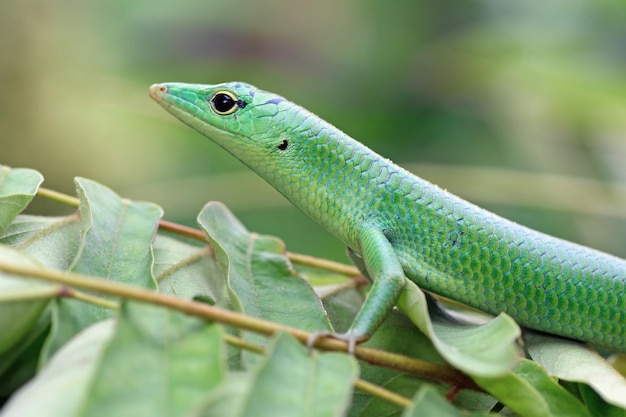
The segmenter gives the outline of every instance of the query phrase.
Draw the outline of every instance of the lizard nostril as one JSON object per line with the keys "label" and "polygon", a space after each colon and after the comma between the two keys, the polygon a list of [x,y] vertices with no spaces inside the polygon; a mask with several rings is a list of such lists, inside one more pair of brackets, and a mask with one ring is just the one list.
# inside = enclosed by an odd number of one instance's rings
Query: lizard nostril
{"label": "lizard nostril", "polygon": [[168,88],[166,85],[162,84],[153,84],[149,89],[149,93],[151,97],[156,98],[165,94],[168,92]]}

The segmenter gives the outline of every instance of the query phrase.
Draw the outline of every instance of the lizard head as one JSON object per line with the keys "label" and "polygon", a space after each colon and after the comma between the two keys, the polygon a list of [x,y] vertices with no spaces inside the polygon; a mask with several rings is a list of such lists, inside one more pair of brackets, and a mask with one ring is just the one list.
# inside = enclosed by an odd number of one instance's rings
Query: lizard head
{"label": "lizard head", "polygon": [[255,169],[255,158],[267,158],[268,154],[285,151],[288,143],[284,137],[285,133],[280,128],[289,116],[284,110],[289,107],[289,102],[280,96],[260,90],[248,84],[237,82],[231,82],[214,85],[209,85],[178,83],[169,83],[155,84],[150,87],[150,96],[169,112],[188,125],[209,138],[227,150],[243,162]]}
{"label": "lizard head", "polygon": [[203,85],[176,83],[156,84],[150,87],[150,95],[165,109],[182,121],[219,145],[252,169],[303,211],[346,242],[353,242],[352,228],[348,228],[349,221],[343,222],[341,228],[331,223],[336,219],[327,213],[339,213],[342,205],[349,206],[363,183],[370,176],[357,174],[368,169],[375,163],[373,153],[331,125],[304,109],[275,94],[263,91],[245,83],[233,82],[215,85]]}

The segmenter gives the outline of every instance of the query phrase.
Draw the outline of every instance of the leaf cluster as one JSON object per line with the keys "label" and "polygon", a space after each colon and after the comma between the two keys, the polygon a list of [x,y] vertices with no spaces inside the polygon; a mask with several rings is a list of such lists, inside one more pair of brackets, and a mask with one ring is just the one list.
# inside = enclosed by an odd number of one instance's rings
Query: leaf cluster
{"label": "leaf cluster", "polygon": [[[476,312],[436,299],[409,284],[398,306],[406,313],[394,312],[370,341],[349,356],[342,341],[319,338],[313,350],[300,343],[312,340],[314,332],[345,331],[361,304],[365,290],[351,268],[287,253],[281,240],[249,232],[222,203],[208,203],[198,215],[199,233],[161,221],[162,211],[156,204],[125,200],[106,187],[84,178],[76,178],[77,199],[40,188],[43,177],[35,170],[0,167],[0,393],[6,402],[0,412],[1,417],[38,415],[59,416],[131,415],[136,416],[261,416],[265,415],[376,416],[384,415],[421,416],[501,415],[544,416],[624,416],[626,385],[623,377],[596,352],[578,343],[529,332],[520,348],[520,329],[507,315],[489,319]],[[77,212],[58,217],[22,213],[38,193],[78,207]]]}

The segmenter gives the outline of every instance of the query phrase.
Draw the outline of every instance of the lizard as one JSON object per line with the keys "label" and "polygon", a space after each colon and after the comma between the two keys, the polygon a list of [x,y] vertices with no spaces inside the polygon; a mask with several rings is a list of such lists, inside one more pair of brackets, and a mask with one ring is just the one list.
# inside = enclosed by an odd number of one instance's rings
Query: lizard
{"label": "lizard", "polygon": [[334,337],[348,342],[350,349],[370,337],[394,307],[408,278],[424,289],[494,315],[504,312],[525,327],[585,342],[613,351],[626,352],[626,261],[615,256],[539,232],[501,217],[460,198],[394,164],[314,114],[280,96],[241,82],[231,82],[214,85],[177,83],[154,84],[149,89],[151,97],[170,113],[232,154],[268,182],[303,212],[344,243],[352,254],[362,260],[372,285],[350,328]]}

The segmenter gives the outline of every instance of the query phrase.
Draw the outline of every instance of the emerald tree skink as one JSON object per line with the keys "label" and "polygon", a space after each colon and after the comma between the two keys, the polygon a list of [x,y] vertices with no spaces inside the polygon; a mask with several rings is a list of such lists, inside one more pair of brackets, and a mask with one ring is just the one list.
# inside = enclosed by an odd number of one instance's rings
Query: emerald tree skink
{"label": "emerald tree skink", "polygon": [[626,261],[602,252],[549,236],[509,221],[474,205],[402,169],[313,114],[279,96],[239,82],[216,85],[200,85],[177,83],[154,84],[149,94],[169,112],[228,151],[266,180],[301,210],[346,244],[351,251],[361,257],[374,284],[348,332],[335,336],[354,344],[370,337],[396,303],[407,277],[422,288],[493,314],[506,312],[523,326],[583,341],[615,351],[626,352]]}

